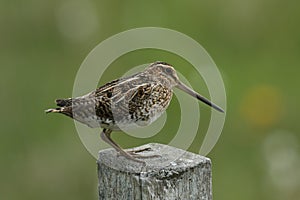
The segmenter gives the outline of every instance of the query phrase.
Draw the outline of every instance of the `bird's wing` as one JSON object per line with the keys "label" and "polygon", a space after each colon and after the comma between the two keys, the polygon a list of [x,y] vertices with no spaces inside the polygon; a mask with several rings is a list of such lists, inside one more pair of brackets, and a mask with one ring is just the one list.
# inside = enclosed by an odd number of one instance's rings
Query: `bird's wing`
{"label": "bird's wing", "polygon": [[[103,100],[103,102],[106,102],[113,96],[117,97],[119,93],[120,94],[125,92],[124,90],[128,89],[129,88],[127,87],[131,85],[127,83],[136,79],[138,78],[134,76],[138,75],[136,74],[133,75],[126,78],[124,78],[116,79],[110,82],[109,82],[93,91],[83,96],[79,97],[64,99],[58,99],[56,100],[56,104],[61,107],[78,106],[93,104],[95,104],[96,101]],[[129,85],[126,87],[126,84]]]}
{"label": "bird's wing", "polygon": [[101,86],[98,88],[97,88],[95,92],[99,95],[106,92],[107,91],[115,89],[124,85],[130,85],[132,82],[141,78],[139,75],[143,73],[140,72],[135,74],[134,74],[130,76],[117,79],[114,80],[105,84],[106,85]]}

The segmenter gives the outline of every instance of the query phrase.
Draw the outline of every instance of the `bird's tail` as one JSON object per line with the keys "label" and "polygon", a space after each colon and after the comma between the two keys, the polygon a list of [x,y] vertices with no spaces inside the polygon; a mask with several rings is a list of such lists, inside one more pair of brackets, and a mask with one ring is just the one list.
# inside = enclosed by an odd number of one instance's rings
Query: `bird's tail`
{"label": "bird's tail", "polygon": [[72,106],[72,99],[70,98],[66,99],[56,99],[55,102],[60,108],[50,109],[45,110],[45,113],[63,113],[63,112],[65,109],[65,107],[69,107]]}
{"label": "bird's tail", "polygon": [[69,99],[56,99],[55,101],[57,105],[57,106],[64,107],[72,106],[72,98],[67,98]]}
{"label": "bird's tail", "polygon": [[45,113],[60,113],[68,116],[72,118],[73,116],[72,110],[72,106],[68,106],[68,107],[57,108],[53,109],[49,109],[45,110]]}
{"label": "bird's tail", "polygon": [[45,113],[61,113],[70,117],[73,117],[72,108],[72,99],[70,98],[68,99],[58,99],[55,101],[57,105],[57,106],[61,106],[59,108],[49,109],[45,110]]}
{"label": "bird's tail", "polygon": [[57,108],[53,109],[49,109],[45,110],[45,113],[61,113],[61,111],[62,113],[61,108]]}

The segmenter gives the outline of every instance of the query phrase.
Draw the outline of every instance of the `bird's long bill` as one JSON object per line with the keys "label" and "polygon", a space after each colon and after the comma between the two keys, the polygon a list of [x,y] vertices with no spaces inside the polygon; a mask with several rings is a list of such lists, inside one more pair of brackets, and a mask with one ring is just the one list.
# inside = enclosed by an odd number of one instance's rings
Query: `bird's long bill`
{"label": "bird's long bill", "polygon": [[224,112],[224,110],[204,97],[194,91],[182,83],[180,81],[176,87],[180,89],[190,95],[194,97],[208,105],[217,110],[221,112]]}

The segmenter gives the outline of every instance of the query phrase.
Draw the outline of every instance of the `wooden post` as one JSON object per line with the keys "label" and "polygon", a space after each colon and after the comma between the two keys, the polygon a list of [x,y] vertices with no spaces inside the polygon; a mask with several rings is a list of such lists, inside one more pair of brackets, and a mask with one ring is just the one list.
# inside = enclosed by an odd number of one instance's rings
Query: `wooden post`
{"label": "wooden post", "polygon": [[146,165],[129,160],[122,156],[118,156],[115,150],[111,149],[103,150],[99,152],[98,166],[99,190],[99,200],[108,200],[112,199],[125,200],[150,200],[154,199],[171,200],[175,200],[179,199],[186,200],[192,200],[196,199],[207,200],[212,200],[211,162],[208,158],[172,147],[166,145],[151,143],[133,149],[136,150],[145,149],[138,154],[143,155],[160,155],[161,157],[143,159],[146,163]]}

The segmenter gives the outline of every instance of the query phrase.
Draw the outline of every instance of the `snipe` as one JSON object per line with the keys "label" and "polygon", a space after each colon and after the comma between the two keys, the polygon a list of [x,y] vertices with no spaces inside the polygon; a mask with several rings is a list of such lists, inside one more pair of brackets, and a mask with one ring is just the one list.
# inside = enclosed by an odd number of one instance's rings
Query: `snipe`
{"label": "snipe", "polygon": [[122,155],[128,158],[140,162],[144,162],[136,158],[143,158],[143,156],[131,151],[126,152],[117,144],[111,138],[112,131],[117,131],[123,128],[135,128],[137,125],[142,126],[149,125],[159,117],[167,108],[172,98],[173,91],[173,87],[177,87],[192,96],[219,111],[224,112],[221,108],[211,102],[182,83],[179,79],[173,67],[165,62],[155,62],[146,68],[145,70],[131,76],[114,80],[83,96],[74,98],[62,99],[57,99],[56,102],[58,108],[46,110],[46,113],[61,113],[70,117],[92,128],[99,127],[103,128],[101,134],[101,138],[113,147]]}

